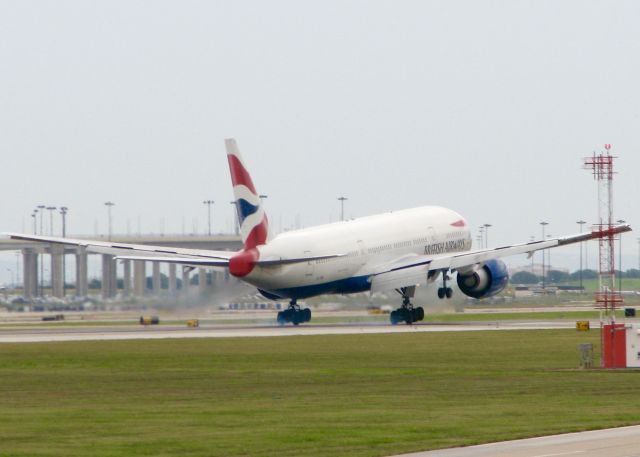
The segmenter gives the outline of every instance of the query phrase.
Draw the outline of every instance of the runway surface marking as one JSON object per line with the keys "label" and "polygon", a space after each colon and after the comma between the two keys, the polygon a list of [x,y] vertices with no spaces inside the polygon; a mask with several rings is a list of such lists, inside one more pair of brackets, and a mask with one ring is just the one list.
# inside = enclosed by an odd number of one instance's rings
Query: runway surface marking
{"label": "runway surface marking", "polygon": [[548,436],[465,447],[405,454],[396,457],[557,457],[577,455],[583,457],[640,457],[640,426],[625,427]]}
{"label": "runway surface marking", "polygon": [[388,324],[305,325],[299,326],[237,326],[227,325],[195,328],[190,329],[185,326],[111,327],[57,327],[38,328],[34,327],[22,328],[9,327],[0,329],[0,343],[41,342],[69,341],[110,340],[144,339],[195,338],[260,337],[320,335],[369,334],[462,331],[512,330],[573,328],[576,324],[564,321],[528,322],[513,322],[457,324],[424,324],[392,326]]}

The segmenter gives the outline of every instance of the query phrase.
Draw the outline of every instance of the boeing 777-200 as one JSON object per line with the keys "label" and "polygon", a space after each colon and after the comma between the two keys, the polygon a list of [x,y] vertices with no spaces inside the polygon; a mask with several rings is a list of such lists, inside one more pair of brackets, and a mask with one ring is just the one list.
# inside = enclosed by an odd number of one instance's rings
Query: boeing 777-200
{"label": "boeing 777-200", "polygon": [[[454,271],[459,289],[467,296],[479,299],[496,295],[507,286],[509,275],[502,257],[523,254],[603,237],[604,229],[596,229],[591,232],[494,248],[472,250],[471,233],[466,220],[453,210],[436,206],[427,206],[396,211],[287,232],[273,236],[261,201],[234,139],[227,139],[225,144],[244,248],[237,252],[173,248],[9,233],[10,238],[87,247],[87,251],[114,254],[120,259],[174,263],[193,267],[228,268],[230,274],[254,286],[268,299],[290,299],[289,308],[278,313],[278,322],[298,324],[311,320],[311,310],[300,308],[296,300],[324,294],[343,294],[395,290],[401,295],[401,306],[390,314],[391,324],[417,322],[424,318],[424,308],[411,305],[415,287],[442,279],[442,286],[437,289],[439,298],[451,298],[452,290],[447,283]],[[611,229],[615,234],[630,231],[629,225],[617,225]]]}

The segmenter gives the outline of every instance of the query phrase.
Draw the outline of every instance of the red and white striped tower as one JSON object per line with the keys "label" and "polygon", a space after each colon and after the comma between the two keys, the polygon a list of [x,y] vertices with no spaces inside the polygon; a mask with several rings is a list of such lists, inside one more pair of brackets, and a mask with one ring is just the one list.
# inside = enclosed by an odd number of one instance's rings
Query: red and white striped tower
{"label": "red and white striped tower", "polygon": [[590,170],[598,184],[598,221],[592,230],[599,235],[599,289],[595,296],[596,306],[600,311],[602,362],[602,366],[606,368],[616,367],[625,362],[624,360],[618,360],[616,348],[624,344],[624,331],[619,334],[615,320],[615,309],[622,304],[622,296],[615,288],[615,274],[614,245],[615,239],[613,211],[613,196],[612,189],[614,173],[614,161],[615,157],[610,154],[612,144],[604,144],[605,152],[593,155],[584,159],[584,167]]}

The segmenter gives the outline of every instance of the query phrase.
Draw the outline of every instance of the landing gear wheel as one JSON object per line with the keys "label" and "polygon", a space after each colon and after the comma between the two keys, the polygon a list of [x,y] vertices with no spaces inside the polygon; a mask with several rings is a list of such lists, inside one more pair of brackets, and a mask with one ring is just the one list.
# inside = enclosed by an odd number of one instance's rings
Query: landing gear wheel
{"label": "landing gear wheel", "polygon": [[445,295],[447,299],[449,299],[451,298],[453,294],[453,290],[451,288],[447,287],[445,290]]}
{"label": "landing gear wheel", "polygon": [[443,287],[439,287],[437,292],[439,300],[440,299],[444,299],[446,293],[444,288]]}
{"label": "landing gear wheel", "polygon": [[278,324],[283,325],[287,323],[291,323],[296,326],[302,323],[309,322],[311,319],[311,310],[307,308],[301,310],[295,299],[292,299],[290,303],[289,307],[285,310],[278,312],[277,316],[277,320]]}
{"label": "landing gear wheel", "polygon": [[410,301],[410,296],[413,296],[413,291],[410,291],[406,288],[396,289],[403,297],[403,301],[401,307],[395,310],[390,313],[390,322],[392,325],[396,325],[401,322],[405,322],[408,326],[424,319],[424,309],[421,307],[414,308]]}

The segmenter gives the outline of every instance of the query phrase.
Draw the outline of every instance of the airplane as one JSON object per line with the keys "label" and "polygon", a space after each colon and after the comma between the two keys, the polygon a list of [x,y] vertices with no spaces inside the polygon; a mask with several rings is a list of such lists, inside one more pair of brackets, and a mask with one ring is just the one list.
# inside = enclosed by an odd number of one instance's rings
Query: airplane
{"label": "airplane", "polygon": [[231,275],[255,287],[266,298],[276,300],[289,299],[289,307],[276,315],[278,323],[296,325],[311,321],[311,311],[298,305],[297,300],[325,294],[346,294],[363,292],[396,291],[401,297],[401,306],[389,314],[391,324],[420,322],[424,317],[424,309],[411,303],[417,286],[433,283],[441,277],[443,283],[436,293],[440,299],[451,298],[450,274],[456,273],[457,285],[463,294],[478,299],[494,296],[506,287],[510,276],[502,257],[520,254],[532,255],[535,251],[562,246],[630,231],[630,225],[615,225],[610,229],[596,228],[589,232],[519,244],[472,250],[471,232],[466,220],[453,210],[437,206],[426,206],[390,212],[291,231],[273,235],[262,202],[234,139],[226,139],[225,143],[243,247],[239,252],[190,249],[8,233],[14,239],[82,246],[90,252],[113,254],[117,259],[174,263],[194,268],[227,268]]}

